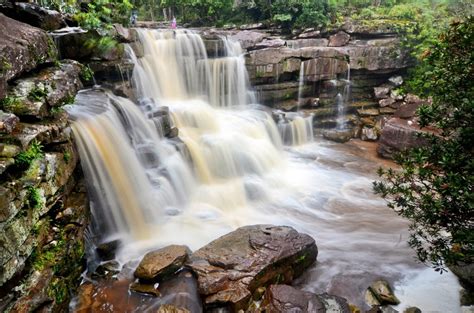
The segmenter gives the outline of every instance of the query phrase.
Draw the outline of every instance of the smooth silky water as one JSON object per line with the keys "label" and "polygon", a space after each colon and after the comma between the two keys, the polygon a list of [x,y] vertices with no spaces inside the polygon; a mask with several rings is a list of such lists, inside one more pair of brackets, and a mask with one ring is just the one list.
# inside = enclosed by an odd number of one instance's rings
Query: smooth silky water
{"label": "smooth silky water", "polygon": [[[313,140],[312,118],[298,113],[273,115],[265,108],[255,104],[255,98],[249,87],[243,54],[238,43],[223,38],[227,55],[217,59],[209,59],[200,35],[187,31],[137,30],[144,47],[145,56],[138,59],[128,47],[127,51],[134,64],[133,85],[140,105],[100,90],[83,92],[78,95],[75,105],[68,108],[91,198],[93,217],[90,236],[96,244],[118,238],[125,244],[116,257],[122,264],[138,260],[147,251],[170,244],[185,244],[194,250],[240,226],[261,223],[291,226],[314,237],[319,249],[318,261],[296,284],[309,291],[333,293],[345,297],[352,303],[362,305],[365,288],[376,278],[384,278],[396,285],[396,294],[403,301],[399,308],[416,305],[424,312],[460,312],[457,281],[451,273],[440,275],[430,269],[416,263],[414,254],[407,246],[407,222],[398,217],[372,192],[371,184],[376,178],[375,171],[380,164],[370,154],[365,146],[345,145]],[[164,106],[169,108],[173,126],[179,128],[179,139],[187,149],[177,149],[177,141],[164,138],[159,118]]]}

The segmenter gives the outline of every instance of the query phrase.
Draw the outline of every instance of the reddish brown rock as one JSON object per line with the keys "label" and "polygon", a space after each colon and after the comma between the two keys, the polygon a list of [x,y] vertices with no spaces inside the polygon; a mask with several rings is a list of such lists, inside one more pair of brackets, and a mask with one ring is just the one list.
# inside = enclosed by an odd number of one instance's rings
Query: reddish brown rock
{"label": "reddish brown rock", "polygon": [[434,132],[431,130],[420,129],[416,122],[412,120],[406,120],[398,118],[392,118],[386,122],[382,130],[377,151],[383,157],[388,158],[392,158],[393,154],[410,148],[419,147],[427,144],[427,140],[417,135],[424,132]]}
{"label": "reddish brown rock", "polygon": [[394,116],[397,117],[404,119],[408,119],[414,117],[418,108],[422,105],[427,103],[427,101],[419,98],[420,97],[410,94],[409,94],[405,97],[405,101],[403,105],[399,106],[399,107],[396,112],[395,110]]}
{"label": "reddish brown rock", "polygon": [[285,285],[272,285],[267,289],[262,306],[266,312],[282,313],[299,312],[308,312],[321,313],[332,312],[347,313],[351,312],[350,308],[346,300],[343,298],[326,294],[319,295],[309,292],[299,290],[291,286]]}
{"label": "reddish brown rock", "polygon": [[329,37],[329,47],[339,47],[347,45],[350,39],[350,35],[343,31],[339,31],[339,32]]}
{"label": "reddish brown rock", "polygon": [[247,308],[252,294],[260,287],[275,283],[288,283],[298,276],[316,260],[317,254],[317,249],[314,239],[307,235],[299,233],[291,227],[266,225],[255,225],[240,228],[214,241],[192,254],[188,266],[197,274],[200,294],[204,296],[204,302],[207,307],[220,307],[236,311]]}
{"label": "reddish brown rock", "polygon": [[159,281],[167,278],[171,276],[182,267],[188,258],[189,253],[191,252],[187,246],[171,245],[163,248],[146,254],[135,271],[134,275],[141,280],[146,281]]}

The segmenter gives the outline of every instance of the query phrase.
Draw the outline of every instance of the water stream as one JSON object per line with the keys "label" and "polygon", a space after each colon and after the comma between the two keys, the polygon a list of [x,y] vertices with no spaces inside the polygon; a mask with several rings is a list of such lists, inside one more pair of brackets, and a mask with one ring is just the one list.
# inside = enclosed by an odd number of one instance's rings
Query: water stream
{"label": "water stream", "polygon": [[[238,43],[224,39],[226,54],[223,58],[209,59],[199,35],[186,31],[139,30],[140,41],[144,44],[145,57],[137,58],[129,48],[130,57],[135,64],[133,83],[137,97],[141,105],[99,90],[80,93],[74,106],[69,109],[85,175],[91,190],[93,217],[92,233],[98,243],[118,238],[125,243],[117,258],[122,263],[139,258],[148,250],[170,244],[186,244],[193,250],[240,226],[261,223],[291,226],[314,237],[320,251],[317,264],[297,283],[307,290],[333,293],[346,297],[353,303],[362,305],[364,290],[374,278],[382,277],[394,283],[402,302],[400,308],[417,305],[425,312],[459,312],[458,286],[452,274],[441,276],[415,262],[413,253],[407,246],[407,223],[385,207],[385,203],[370,191],[378,163],[368,157],[368,148],[313,140],[311,120],[297,113],[278,116],[255,104],[255,98],[250,89],[242,52]],[[173,126],[179,128],[179,140],[185,143],[186,151],[176,149],[176,140],[164,139],[161,119],[166,106],[170,111]]]}

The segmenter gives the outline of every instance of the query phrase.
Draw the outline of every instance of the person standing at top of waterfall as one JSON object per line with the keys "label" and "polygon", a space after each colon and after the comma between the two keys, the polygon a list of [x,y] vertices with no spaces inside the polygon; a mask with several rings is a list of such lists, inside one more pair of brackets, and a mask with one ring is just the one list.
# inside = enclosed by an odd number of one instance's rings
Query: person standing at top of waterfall
{"label": "person standing at top of waterfall", "polygon": [[174,29],[178,28],[177,27],[177,24],[176,19],[174,16],[171,23],[171,28]]}

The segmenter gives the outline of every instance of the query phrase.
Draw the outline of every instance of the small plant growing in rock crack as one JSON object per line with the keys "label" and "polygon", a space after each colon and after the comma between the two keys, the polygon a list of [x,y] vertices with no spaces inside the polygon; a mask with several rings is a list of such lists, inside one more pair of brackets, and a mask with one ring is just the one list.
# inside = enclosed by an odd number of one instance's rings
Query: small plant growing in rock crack
{"label": "small plant growing in rock crack", "polygon": [[34,186],[29,186],[28,189],[28,203],[30,207],[36,209],[42,207],[44,203],[44,201],[38,188],[32,187]]}
{"label": "small plant growing in rock crack", "polygon": [[21,101],[16,97],[12,96],[8,96],[3,99],[0,100],[0,107],[8,111],[12,109],[21,105]]}
{"label": "small plant growing in rock crack", "polygon": [[80,73],[80,76],[82,80],[88,82],[92,80],[94,74],[91,68],[87,65],[85,66],[83,66]]}
{"label": "small plant growing in rock crack", "polygon": [[70,152],[66,151],[65,153],[64,151],[63,158],[66,163],[67,164],[68,164],[71,158],[71,156]]}
{"label": "small plant growing in rock crack", "polygon": [[28,149],[24,151],[19,153],[15,158],[15,163],[18,167],[22,168],[26,168],[29,167],[32,162],[36,159],[38,159],[42,157],[44,153],[43,152],[43,147],[38,141],[34,140],[30,145]]}
{"label": "small plant growing in rock crack", "polygon": [[35,86],[29,93],[27,98],[33,101],[41,101],[43,98],[47,96],[47,92],[45,88],[43,87]]}

